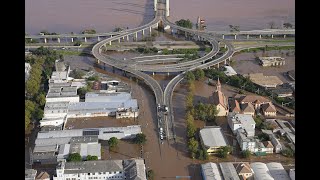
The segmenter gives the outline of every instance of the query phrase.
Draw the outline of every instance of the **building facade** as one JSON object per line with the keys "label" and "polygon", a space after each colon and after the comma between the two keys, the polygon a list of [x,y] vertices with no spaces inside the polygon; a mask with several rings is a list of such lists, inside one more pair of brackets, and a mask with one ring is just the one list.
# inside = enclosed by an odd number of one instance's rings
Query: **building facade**
{"label": "building facade", "polygon": [[216,107],[218,112],[217,115],[218,116],[227,116],[228,114],[228,105],[227,100],[224,94],[222,93],[221,88],[221,84],[219,78],[218,78],[216,86],[216,90],[213,93],[213,103]]}

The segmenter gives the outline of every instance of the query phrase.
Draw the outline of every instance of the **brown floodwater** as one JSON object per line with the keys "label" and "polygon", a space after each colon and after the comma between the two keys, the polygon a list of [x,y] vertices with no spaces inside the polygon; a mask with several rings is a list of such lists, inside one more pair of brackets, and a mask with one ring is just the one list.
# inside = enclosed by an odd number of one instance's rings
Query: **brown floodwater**
{"label": "brown floodwater", "polygon": [[[133,28],[152,20],[153,16],[153,0],[96,0],[92,1],[80,0],[53,0],[49,1],[39,0],[25,0],[25,29],[27,33],[32,34],[38,33],[42,30],[48,30],[49,32],[66,33],[74,32],[78,33],[84,29],[92,28],[99,32],[110,32],[116,27],[125,27]],[[294,0],[170,0],[170,20],[175,21],[184,18],[196,23],[197,16],[201,16],[205,19],[208,30],[229,30],[228,24],[240,25],[240,30],[244,30],[268,28],[268,23],[272,21],[278,26],[284,22],[289,22],[294,24],[295,20],[295,4]]]}

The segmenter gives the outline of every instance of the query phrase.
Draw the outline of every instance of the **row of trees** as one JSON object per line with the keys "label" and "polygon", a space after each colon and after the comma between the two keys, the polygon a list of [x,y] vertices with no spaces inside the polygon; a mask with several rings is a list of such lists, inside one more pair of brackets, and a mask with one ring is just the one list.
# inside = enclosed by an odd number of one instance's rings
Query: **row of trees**
{"label": "row of trees", "polygon": [[25,62],[30,63],[31,69],[29,73],[29,77],[25,84],[25,130],[27,135],[31,129],[30,123],[40,120],[43,116],[43,110],[46,100],[46,93],[48,88],[47,86],[48,80],[51,76],[55,61],[57,59],[62,57],[54,51],[48,49],[48,48],[41,47],[32,51],[32,55],[26,57]]}
{"label": "row of trees", "polygon": [[[67,159],[68,162],[81,162],[82,160],[82,158],[80,154],[78,153],[73,153],[69,155]],[[86,160],[87,161],[99,160],[98,159],[98,157],[96,156],[87,155]]]}

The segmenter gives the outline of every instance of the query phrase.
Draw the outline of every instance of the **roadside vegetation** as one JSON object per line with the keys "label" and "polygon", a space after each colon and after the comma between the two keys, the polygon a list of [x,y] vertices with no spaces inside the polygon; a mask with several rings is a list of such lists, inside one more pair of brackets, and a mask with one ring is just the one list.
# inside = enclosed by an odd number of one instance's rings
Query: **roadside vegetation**
{"label": "roadside vegetation", "polygon": [[96,30],[92,29],[86,29],[81,32],[83,34],[96,34]]}
{"label": "roadside vegetation", "polygon": [[180,20],[175,22],[176,25],[187,28],[192,29],[193,25],[193,24],[189,19],[185,20],[186,19],[180,19]]}

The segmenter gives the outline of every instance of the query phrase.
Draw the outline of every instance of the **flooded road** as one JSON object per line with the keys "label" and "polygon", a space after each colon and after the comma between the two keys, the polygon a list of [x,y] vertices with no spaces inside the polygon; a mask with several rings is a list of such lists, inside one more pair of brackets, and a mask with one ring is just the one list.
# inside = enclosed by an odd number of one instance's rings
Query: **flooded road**
{"label": "flooded road", "polygon": [[[110,32],[116,27],[133,28],[152,20],[153,16],[153,0],[96,0],[92,1],[80,0],[53,0],[49,1],[37,0],[25,0],[25,28],[27,33],[32,34],[36,34],[43,30],[48,30],[49,32],[68,33],[73,32],[78,33],[85,29],[93,28],[98,32]],[[279,27],[282,23],[286,22],[295,23],[295,4],[294,0],[207,0],[170,0],[170,18],[172,22],[182,18],[191,20],[194,24],[199,15],[205,19],[208,30],[229,30],[228,24],[240,25],[240,30],[244,30],[268,28],[268,23],[272,21]]]}

